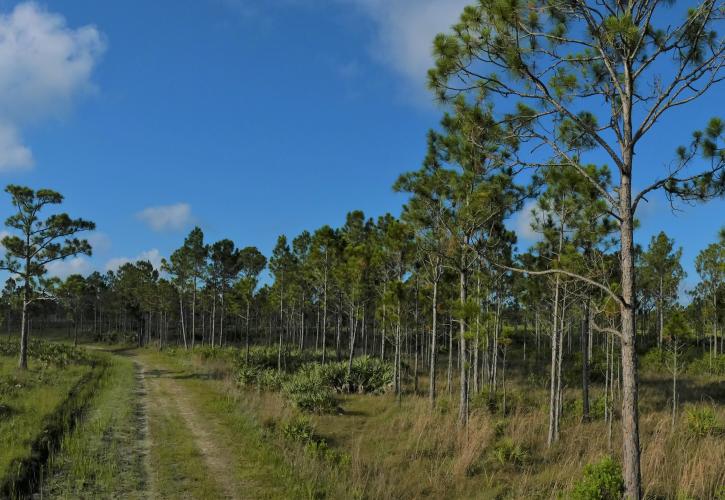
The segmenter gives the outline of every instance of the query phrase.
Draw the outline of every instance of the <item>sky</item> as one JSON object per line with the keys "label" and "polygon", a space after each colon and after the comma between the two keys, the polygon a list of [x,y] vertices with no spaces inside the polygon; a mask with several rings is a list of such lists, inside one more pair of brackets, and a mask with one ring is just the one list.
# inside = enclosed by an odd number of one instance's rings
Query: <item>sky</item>
{"label": "sky", "polygon": [[[279,234],[293,236],[306,229],[343,224],[348,210],[360,209],[373,218],[388,212],[398,215],[405,198],[390,188],[400,173],[418,168],[425,153],[427,130],[436,125],[443,111],[424,87],[433,36],[454,23],[467,0],[172,0],[105,2],[94,0],[0,1],[0,182],[56,189],[65,196],[64,211],[96,221],[97,231],[90,235],[95,255],[62,262],[49,269],[55,275],[113,269],[130,260],[147,259],[156,264],[178,246],[194,224],[203,228],[208,242],[230,237],[239,246],[256,245],[268,256]],[[653,196],[642,208],[636,240],[645,244],[656,233],[664,229],[683,249],[683,265],[688,273],[685,287],[697,282],[693,261],[698,252],[716,239],[718,229],[725,224],[725,202],[719,201],[673,213],[664,197]],[[687,141],[690,132],[722,107],[723,87],[659,125],[657,139],[642,144],[639,157],[644,169],[654,173],[671,159],[675,146]],[[526,210],[508,222],[519,231],[521,249],[533,241]],[[0,198],[0,218],[11,214],[7,194]]]}

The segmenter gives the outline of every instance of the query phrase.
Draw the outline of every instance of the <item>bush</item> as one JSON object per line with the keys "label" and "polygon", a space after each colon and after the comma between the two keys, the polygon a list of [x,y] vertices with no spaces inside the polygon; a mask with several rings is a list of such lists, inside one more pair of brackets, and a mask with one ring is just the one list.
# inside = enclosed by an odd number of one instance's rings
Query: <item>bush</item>
{"label": "bush", "polygon": [[299,408],[304,411],[319,413],[331,413],[337,410],[337,402],[335,398],[333,390],[325,382],[323,375],[325,369],[324,365],[312,364],[304,365],[283,387],[285,393],[292,402]]}
{"label": "bush", "polygon": [[[261,369],[278,369],[279,353],[277,346],[258,346],[250,348],[248,358],[245,349],[240,349],[236,350],[237,363],[242,366],[249,366]],[[301,351],[297,348],[290,348],[287,346],[283,347],[282,358],[282,365],[283,371],[290,373],[294,372],[304,365],[321,360],[321,354],[307,351]]]}
{"label": "bush", "polygon": [[444,415],[451,413],[451,400],[447,397],[444,396],[436,398],[435,404],[436,406],[436,410],[439,414]]}
{"label": "bush", "polygon": [[[589,416],[591,420],[603,419],[605,411],[606,399],[604,395],[594,397],[590,391],[589,406]],[[583,400],[581,396],[571,399],[566,399],[564,404],[565,408],[563,414],[576,420],[580,420],[583,416]]]}
{"label": "bush", "polygon": [[319,437],[315,434],[315,430],[309,419],[302,416],[296,416],[284,424],[281,430],[284,438],[291,442],[297,442],[303,444],[306,453],[316,458],[337,466],[347,466],[350,462],[350,455],[346,453],[330,448],[325,439]]}
{"label": "bush", "polygon": [[512,439],[508,438],[503,438],[494,448],[493,455],[497,462],[503,465],[510,464],[520,468],[528,462],[529,456],[528,452],[523,447],[518,444],[514,443]]}
{"label": "bush", "polygon": [[353,359],[350,374],[348,378],[348,362],[329,363],[324,365],[315,364],[319,370],[319,375],[323,383],[336,392],[379,393],[384,392],[392,383],[393,373],[392,364],[367,356],[362,356]]}
{"label": "bush", "polygon": [[262,369],[248,365],[242,365],[238,370],[236,374],[236,380],[239,385],[245,387],[256,386],[261,390],[265,390],[275,392],[280,391],[287,377],[284,373],[280,373],[275,369]]}
{"label": "bush", "polygon": [[708,435],[718,435],[722,430],[714,410],[709,407],[692,407],[687,410],[685,415],[688,432],[692,435],[698,437],[704,437]]}
{"label": "bush", "polygon": [[577,500],[620,500],[624,491],[624,482],[619,464],[608,455],[597,463],[587,465],[584,470],[584,477],[576,484],[572,493],[572,499]]}
{"label": "bush", "polygon": [[393,379],[393,369],[392,364],[369,356],[364,356],[353,359],[349,383],[349,390],[360,393],[371,393],[375,394],[384,392],[391,386]]}
{"label": "bush", "polygon": [[223,360],[233,360],[238,354],[238,349],[227,347],[224,348],[220,347],[212,347],[207,345],[207,346],[194,347],[193,353],[204,361]]}
{"label": "bush", "polygon": [[290,441],[301,442],[305,444],[316,441],[313,427],[309,419],[299,416],[297,416],[285,423],[282,428],[282,433],[285,439]]}
{"label": "bush", "polygon": [[237,383],[241,386],[247,386],[256,385],[258,381],[259,371],[257,368],[252,367],[248,365],[242,365],[239,369],[236,374],[236,379]]}
{"label": "bush", "polygon": [[[38,361],[45,366],[56,366],[62,368],[70,364],[80,364],[89,362],[90,358],[85,349],[64,344],[53,343],[40,340],[30,339],[28,346],[28,353],[29,357]],[[16,339],[6,340],[0,340],[0,355],[7,356],[19,356],[19,343]]]}
{"label": "bush", "polygon": [[257,384],[260,389],[269,391],[276,392],[281,390],[286,379],[285,374],[279,372],[275,369],[265,369],[258,372],[257,377]]}
{"label": "bush", "polygon": [[649,371],[662,372],[667,370],[668,354],[664,349],[658,348],[653,348],[646,352],[641,358],[641,366],[643,371]]}
{"label": "bush", "polygon": [[687,373],[694,375],[710,375],[725,376],[725,354],[713,356],[709,353],[705,353],[690,363],[687,369]]}
{"label": "bush", "polygon": [[317,369],[320,382],[336,392],[343,392],[347,386],[347,364],[344,362],[339,362],[335,363],[329,363],[322,365],[311,365],[303,368],[307,369],[313,366],[316,371]]}

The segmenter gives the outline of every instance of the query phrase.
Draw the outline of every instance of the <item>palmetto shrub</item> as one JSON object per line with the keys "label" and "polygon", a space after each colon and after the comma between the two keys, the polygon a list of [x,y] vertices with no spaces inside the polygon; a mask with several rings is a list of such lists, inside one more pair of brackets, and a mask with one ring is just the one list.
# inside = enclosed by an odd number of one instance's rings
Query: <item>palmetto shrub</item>
{"label": "palmetto shrub", "polygon": [[608,456],[596,463],[587,465],[584,470],[584,476],[574,487],[571,498],[575,500],[620,500],[624,491],[624,482],[619,464]]}
{"label": "palmetto shrub", "polygon": [[283,384],[283,388],[284,392],[293,404],[303,411],[318,413],[331,413],[337,410],[337,401],[335,397],[333,389],[328,385],[322,375],[324,365],[313,363],[304,366],[296,373],[292,376],[290,380]]}
{"label": "palmetto shrub", "polygon": [[713,408],[707,407],[692,407],[687,409],[685,413],[685,417],[688,433],[693,436],[698,437],[704,437],[708,435],[717,435],[724,431]]}
{"label": "palmetto shrub", "polygon": [[282,434],[286,440],[299,442],[306,444],[316,440],[314,428],[309,418],[297,415],[282,425]]}
{"label": "palmetto shrub", "polygon": [[375,394],[384,392],[391,386],[393,378],[393,367],[391,363],[367,356],[362,356],[353,360],[349,383],[349,390],[360,393],[371,393]]}
{"label": "palmetto shrub", "polygon": [[[72,346],[64,344],[47,342],[42,340],[38,340],[30,339],[28,346],[28,351],[29,357],[38,361],[43,365],[50,366],[64,367],[70,364],[80,364],[89,362],[90,358],[86,351],[82,348]],[[0,341],[0,355],[7,356],[15,356],[19,355],[19,343],[14,339],[10,340],[4,339]]]}
{"label": "palmetto shrub", "polygon": [[368,393],[377,394],[382,393],[392,385],[393,371],[392,364],[369,356],[362,356],[353,359],[350,373],[348,378],[348,362],[340,362],[323,365],[315,364],[319,370],[319,375],[325,384],[338,393],[345,392]]}

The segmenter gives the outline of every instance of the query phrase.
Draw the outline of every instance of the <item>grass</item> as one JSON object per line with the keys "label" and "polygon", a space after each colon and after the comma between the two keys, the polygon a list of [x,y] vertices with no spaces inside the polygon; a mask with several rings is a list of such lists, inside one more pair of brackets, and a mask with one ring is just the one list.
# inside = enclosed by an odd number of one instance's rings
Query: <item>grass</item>
{"label": "grass", "polygon": [[[556,498],[570,496],[587,465],[611,456],[617,463],[620,447],[619,422],[615,419],[610,446],[606,424],[596,410],[593,422],[581,423],[579,389],[565,388],[561,440],[551,447],[546,446],[548,385],[536,370],[511,370],[507,375],[507,411],[489,404],[485,397],[472,396],[470,424],[465,430],[457,425],[457,390],[448,398],[442,376],[436,408],[431,411],[426,396],[408,391],[399,404],[392,395],[337,394],[341,413],[304,415],[280,392],[267,392],[252,385],[240,388],[235,379],[238,357],[232,350],[218,354],[177,351],[130,350],[127,357],[97,354],[104,362],[98,387],[76,427],[67,431],[45,474],[44,492],[55,498],[227,498]],[[689,372],[679,380],[680,409],[673,428],[669,405],[670,381],[666,373],[647,367],[642,374],[640,390],[643,489],[647,498],[715,498],[725,493],[725,384],[721,377]],[[8,407],[0,407],[0,438],[12,445],[0,448],[0,457],[5,457],[4,475],[28,453],[39,434],[74,386],[92,371],[88,363],[68,363],[63,370],[47,363],[32,362],[29,372],[18,373],[12,357],[0,357],[0,380],[8,380],[1,394]],[[135,361],[144,366],[149,441],[145,444]],[[591,388],[592,402],[601,399],[602,388],[597,382]],[[419,388],[426,389],[426,377],[420,376]]]}
{"label": "grass", "polygon": [[142,445],[142,423],[139,419],[138,394],[139,387],[133,362],[129,359],[108,354],[99,354],[108,365],[82,419],[74,429],[63,437],[59,450],[51,457],[45,474],[46,480],[42,487],[44,493],[56,498],[141,498],[145,487],[146,475]]}
{"label": "grass", "polygon": [[[218,363],[214,361],[202,368],[191,360],[143,350],[139,357],[145,365],[158,367],[183,388],[183,396],[165,390],[162,383],[157,394],[150,389],[151,400],[158,397],[182,399],[193,406],[195,414],[204,424],[204,434],[212,439],[229,466],[230,477],[220,478],[214,477],[191,436],[200,433],[178,419],[174,420],[172,411],[167,415],[153,414],[154,410],[163,413],[163,409],[151,409],[150,422],[159,421],[159,428],[151,428],[151,468],[158,473],[152,480],[154,492],[174,497],[182,493],[193,498],[217,498],[223,495],[218,486],[220,480],[234,486],[235,490],[245,498],[314,498],[326,496],[326,488],[324,478],[302,474],[265,431],[264,427],[250,413],[242,395],[231,381],[217,373]],[[153,435],[159,435],[158,441]]]}
{"label": "grass", "polygon": [[[189,436],[189,431],[181,419],[174,413],[159,405],[152,405],[149,409],[149,431],[153,438],[150,448],[151,486],[154,498],[220,498],[224,496],[216,481],[207,473],[202,455]],[[171,395],[160,389],[150,393],[153,398],[169,398]]]}
{"label": "grass", "polygon": [[33,448],[39,441],[61,407],[69,399],[69,394],[77,384],[90,374],[92,367],[87,364],[69,364],[62,368],[39,362],[31,357],[27,371],[21,371],[16,368],[17,360],[14,356],[0,356],[0,399],[6,409],[0,419],[0,484],[10,488],[22,471],[22,464],[36,456],[39,450]]}
{"label": "grass", "polygon": [[[349,456],[349,467],[334,467],[317,455],[300,451],[300,447],[282,443],[287,461],[303,476],[324,478],[327,495],[370,498],[553,498],[570,495],[588,463],[597,463],[607,456],[619,459],[621,438],[619,423],[615,418],[610,448],[607,427],[601,416],[588,423],[581,423],[581,402],[579,389],[564,390],[565,407],[560,441],[551,447],[546,446],[548,386],[545,380],[533,384],[527,374],[512,371],[507,378],[508,399],[506,416],[500,410],[489,410],[486,404],[474,405],[468,428],[460,429],[457,423],[457,397],[447,398],[442,377],[437,408],[432,412],[424,395],[407,394],[399,405],[392,395],[340,395],[341,414],[307,415],[316,435],[332,449]],[[719,377],[689,374],[680,380],[680,412],[673,430],[668,400],[671,382],[665,374],[644,371],[641,386],[641,424],[643,489],[648,498],[715,498],[725,492],[725,434],[720,430],[705,432],[692,430],[691,414],[705,414],[718,423],[712,429],[722,429],[725,424],[725,384]],[[239,389],[245,407],[265,429],[280,429],[299,414],[281,394],[256,390],[252,387]],[[220,375],[233,368],[216,359],[212,370]],[[593,401],[601,397],[602,387],[595,383],[591,389]],[[177,353],[178,358],[204,363],[199,357]],[[425,377],[420,377],[420,388],[426,388]],[[224,413],[224,406],[215,410]]]}

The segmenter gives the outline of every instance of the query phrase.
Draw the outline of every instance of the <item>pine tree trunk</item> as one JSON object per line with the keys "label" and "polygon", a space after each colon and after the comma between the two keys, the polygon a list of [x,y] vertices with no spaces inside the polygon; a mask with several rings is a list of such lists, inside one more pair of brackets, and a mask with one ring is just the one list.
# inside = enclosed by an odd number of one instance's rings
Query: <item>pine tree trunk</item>
{"label": "pine tree trunk", "polygon": [[196,278],[194,278],[194,283],[192,301],[192,311],[191,319],[192,323],[191,334],[191,347],[193,348],[195,345],[195,334],[196,302],[196,297],[197,289]]}
{"label": "pine tree trunk", "polygon": [[447,392],[450,397],[452,394],[452,377],[453,355],[453,318],[449,316],[449,333],[448,338],[449,342],[448,357],[447,382]]}
{"label": "pine tree trunk", "polygon": [[672,430],[674,431],[676,419],[676,412],[677,390],[677,380],[678,346],[674,344],[673,349],[673,376],[672,399]]}
{"label": "pine tree trunk", "polygon": [[436,279],[433,283],[432,300],[432,315],[431,338],[430,351],[429,398],[431,408],[435,408],[436,390],[436,361],[437,349],[436,342],[437,320],[437,303],[438,283]]}
{"label": "pine tree trunk", "polygon": [[582,420],[587,423],[590,419],[589,388],[589,339],[590,317],[590,309],[588,299],[584,306],[583,321],[581,336],[582,366]]}
{"label": "pine tree trunk", "polygon": [[[459,360],[460,372],[460,395],[459,418],[459,424],[466,427],[468,419],[468,387],[466,355],[466,346],[465,331],[466,327],[465,318],[463,312],[467,298],[467,275],[464,267],[466,263],[462,262],[462,267],[459,272],[460,286],[460,303],[462,311],[462,315],[459,319],[459,334],[460,356]],[[466,257],[464,253],[462,260]]]}
{"label": "pine tree trunk", "polygon": [[556,398],[557,376],[557,366],[559,337],[558,328],[559,287],[560,279],[557,273],[555,280],[554,303],[552,323],[551,344],[550,386],[549,417],[549,422],[547,443],[549,447],[555,440],[556,434],[555,429],[556,425],[555,423],[557,410],[556,407],[557,403]]}
{"label": "pine tree trunk", "polygon": [[349,336],[349,351],[347,372],[348,386],[348,392],[351,392],[351,377],[355,343],[355,331],[357,322],[355,316],[354,305],[351,305],[350,310],[349,329],[350,327]]}
{"label": "pine tree trunk", "polygon": [[245,362],[248,362],[249,358],[250,345],[249,338],[250,330],[249,332],[250,318],[250,301],[247,299],[246,308],[245,343]]}
{"label": "pine tree trunk", "polygon": [[[638,389],[635,314],[635,280],[633,230],[633,216],[631,208],[631,187],[628,169],[622,175],[619,193],[620,198],[621,236],[621,261],[622,303],[620,307],[621,327],[622,407],[623,459],[623,471],[625,483],[625,491],[627,498],[638,500],[641,496],[640,449],[639,436]],[[631,166],[631,150],[629,158],[625,160],[625,167]]]}
{"label": "pine tree trunk", "polygon": [[322,331],[322,363],[325,364],[326,360],[326,342],[327,320],[327,268],[325,268],[325,273],[323,295],[323,308]]}

